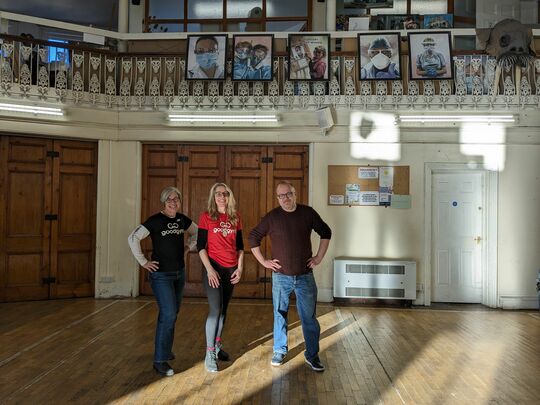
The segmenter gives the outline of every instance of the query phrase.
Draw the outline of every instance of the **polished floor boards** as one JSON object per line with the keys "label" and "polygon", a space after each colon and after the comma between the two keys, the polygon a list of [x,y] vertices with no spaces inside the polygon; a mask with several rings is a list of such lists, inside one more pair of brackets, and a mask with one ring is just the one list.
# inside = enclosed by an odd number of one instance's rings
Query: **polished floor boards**
{"label": "polished floor boards", "polygon": [[540,317],[537,311],[512,312],[453,306],[440,309],[396,309],[319,304],[318,316],[321,326],[321,359],[328,369],[323,373],[316,373],[304,364],[302,332],[295,309],[289,315],[289,353],[284,365],[275,368],[270,365],[272,346],[272,307],[268,301],[234,301],[230,306],[223,344],[233,357],[232,362],[220,363],[220,373],[206,373],[202,362],[205,352],[203,331],[207,308],[205,300],[185,299],[177,324],[174,348],[177,359],[171,363],[177,372],[172,378],[161,378],[152,371],[153,336],[157,307],[152,299],[101,300],[80,299],[0,304],[0,403],[43,404],[48,403],[117,404],[309,404],[540,404]]}

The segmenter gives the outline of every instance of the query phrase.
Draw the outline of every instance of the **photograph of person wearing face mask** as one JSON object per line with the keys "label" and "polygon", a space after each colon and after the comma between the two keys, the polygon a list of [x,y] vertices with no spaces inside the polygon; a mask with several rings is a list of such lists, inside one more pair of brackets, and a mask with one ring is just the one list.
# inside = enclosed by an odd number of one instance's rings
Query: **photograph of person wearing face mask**
{"label": "photograph of person wearing face mask", "polygon": [[401,80],[401,74],[399,52],[400,37],[399,33],[378,33],[376,34],[359,34],[358,39],[360,54],[360,80]]}
{"label": "photograph of person wearing face mask", "polygon": [[429,33],[408,33],[409,45],[410,78],[414,80],[453,79],[453,75],[450,39],[450,32],[431,32]]}
{"label": "photograph of person wearing face mask", "polygon": [[272,80],[272,63],[273,57],[272,53],[273,47],[273,35],[233,35],[234,50],[233,69],[232,80],[257,81],[268,81]]}
{"label": "photograph of person wearing face mask", "polygon": [[225,63],[227,39],[227,35],[215,35],[213,36],[188,36],[187,59],[186,80],[221,80],[225,79]]}

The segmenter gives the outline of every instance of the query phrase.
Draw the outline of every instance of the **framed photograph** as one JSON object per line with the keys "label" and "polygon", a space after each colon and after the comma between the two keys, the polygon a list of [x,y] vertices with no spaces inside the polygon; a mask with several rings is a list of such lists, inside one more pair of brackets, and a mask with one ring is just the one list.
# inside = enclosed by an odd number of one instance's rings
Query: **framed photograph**
{"label": "framed photograph", "polygon": [[371,16],[371,20],[369,26],[371,30],[406,30],[419,29],[421,26],[420,20],[420,16],[416,14],[403,15],[399,14],[382,14]]}
{"label": "framed photograph", "polygon": [[455,81],[457,86],[460,83],[464,83],[466,90],[466,94],[484,95],[488,95],[490,91],[490,84],[494,82],[496,63],[496,57],[483,54],[476,55],[464,55],[454,56],[454,61]]}
{"label": "framed photograph", "polygon": [[423,29],[442,29],[453,28],[453,14],[435,14],[431,15],[423,15]]}
{"label": "framed photograph", "polygon": [[273,42],[274,36],[270,34],[268,35],[233,35],[233,63],[232,80],[249,81],[271,81],[273,77],[272,60],[273,62]]}
{"label": "framed photograph", "polygon": [[289,34],[288,41],[288,80],[298,80],[321,81],[329,79],[329,65],[328,67],[330,38],[329,34]]}
{"label": "framed photograph", "polygon": [[224,80],[226,75],[225,67],[227,51],[227,35],[188,35],[187,42],[186,64],[185,77],[186,80]]}
{"label": "framed photograph", "polygon": [[448,80],[453,78],[453,70],[451,52],[451,39],[450,32],[444,31],[437,31],[435,32],[426,32],[408,33],[409,51],[409,75],[411,80]]}
{"label": "framed photograph", "polygon": [[400,39],[400,34],[396,32],[392,33],[388,32],[380,32],[382,33],[357,34],[360,63],[360,80],[401,80],[400,51],[399,53]]}

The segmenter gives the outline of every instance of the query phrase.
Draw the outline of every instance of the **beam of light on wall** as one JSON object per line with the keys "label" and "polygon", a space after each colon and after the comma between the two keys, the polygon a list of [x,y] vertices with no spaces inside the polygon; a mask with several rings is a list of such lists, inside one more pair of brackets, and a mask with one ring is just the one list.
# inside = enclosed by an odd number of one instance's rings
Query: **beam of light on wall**
{"label": "beam of light on wall", "polygon": [[506,148],[504,144],[506,134],[504,124],[467,123],[463,123],[460,129],[460,150],[464,155],[473,156],[482,156],[485,169],[493,171],[501,171],[504,169]]}
{"label": "beam of light on wall", "polygon": [[399,161],[401,157],[401,151],[399,143],[399,129],[395,123],[395,116],[392,114],[356,111],[350,114],[349,136],[350,148],[350,153],[353,158],[363,158],[374,160]]}

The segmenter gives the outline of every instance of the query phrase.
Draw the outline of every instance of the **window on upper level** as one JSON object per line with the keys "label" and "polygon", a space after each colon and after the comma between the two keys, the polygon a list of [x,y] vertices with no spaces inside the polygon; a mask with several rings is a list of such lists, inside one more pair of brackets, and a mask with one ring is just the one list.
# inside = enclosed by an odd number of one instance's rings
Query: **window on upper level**
{"label": "window on upper level", "polygon": [[[69,49],[58,46],[48,46],[48,63],[55,62],[69,64]],[[47,41],[54,43],[62,44],[66,44],[69,42],[65,40],[54,39],[50,39]]]}
{"label": "window on upper level", "polygon": [[172,0],[147,0],[147,12],[145,20],[145,32],[224,32],[287,31],[305,31],[311,28],[311,0]]}

